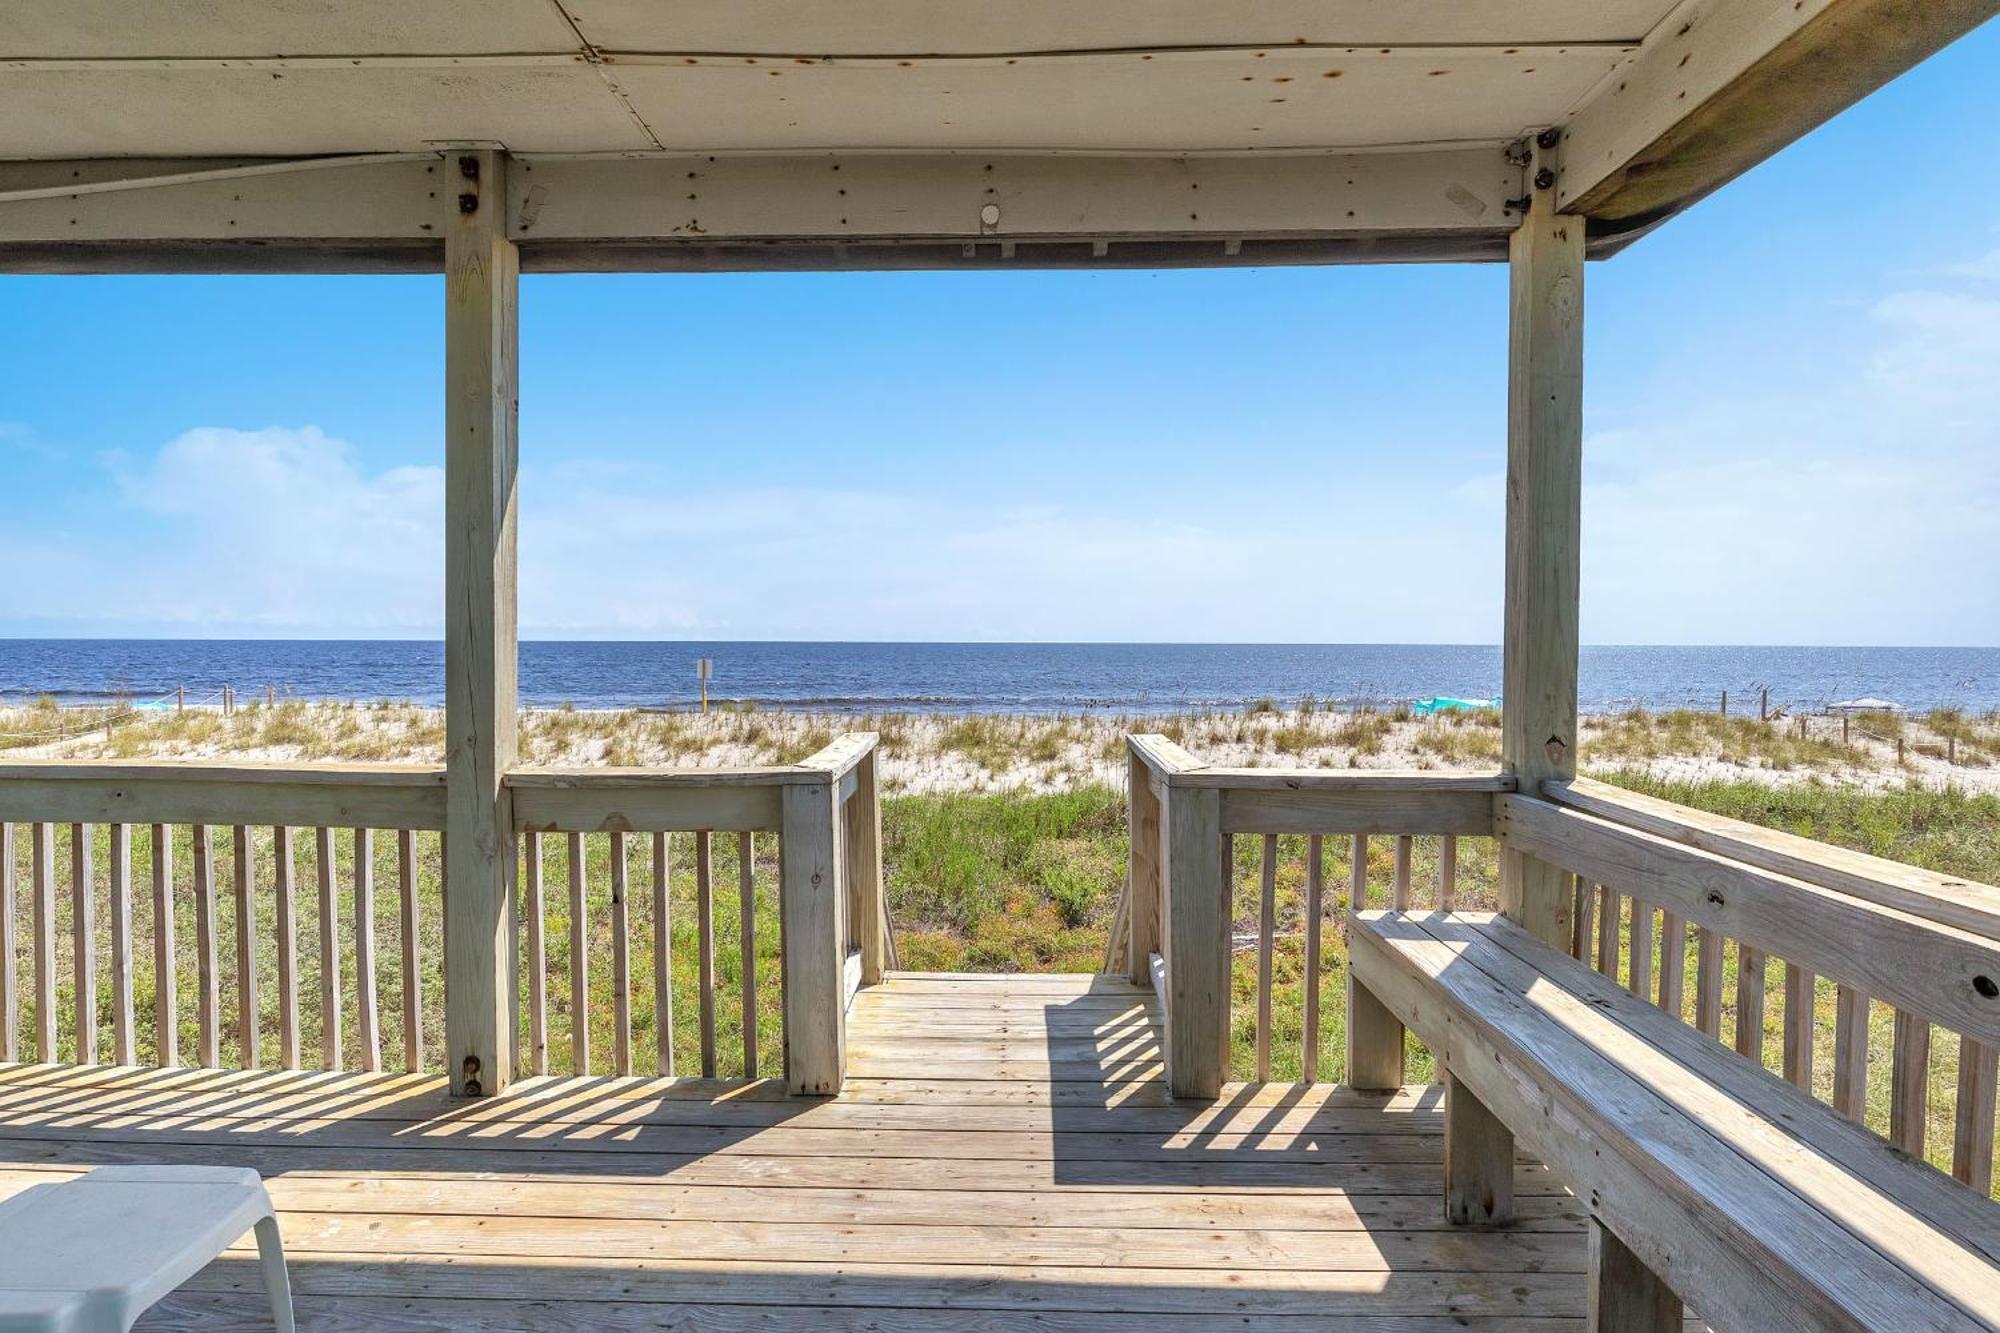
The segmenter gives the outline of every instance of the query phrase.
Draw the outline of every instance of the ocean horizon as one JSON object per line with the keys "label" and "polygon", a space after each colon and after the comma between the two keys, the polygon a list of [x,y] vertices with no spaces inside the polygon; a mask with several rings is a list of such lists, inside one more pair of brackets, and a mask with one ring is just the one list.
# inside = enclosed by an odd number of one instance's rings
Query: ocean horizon
{"label": "ocean horizon", "polygon": [[[1267,698],[1287,705],[1308,697],[1327,707],[1384,706],[1436,696],[1490,698],[1501,692],[1499,645],[523,641],[520,646],[521,700],[529,707],[686,709],[698,701],[697,660],[712,660],[711,699],[770,707],[850,712],[1051,712],[1103,710],[1145,713],[1241,707]],[[442,702],[443,643],[421,640],[22,639],[0,639],[0,701],[17,704],[48,696],[66,705],[161,699],[184,687],[190,702],[205,701],[227,685],[247,699],[274,690],[285,698]],[[1953,707],[1982,712],[2000,707],[2000,647],[1660,646],[1595,645],[1582,648],[1579,693],[1583,709],[1715,707],[1727,689],[1733,710],[1757,708],[1760,690],[1768,690],[1772,707],[1800,711],[1858,697],[1879,697],[1913,709]]]}

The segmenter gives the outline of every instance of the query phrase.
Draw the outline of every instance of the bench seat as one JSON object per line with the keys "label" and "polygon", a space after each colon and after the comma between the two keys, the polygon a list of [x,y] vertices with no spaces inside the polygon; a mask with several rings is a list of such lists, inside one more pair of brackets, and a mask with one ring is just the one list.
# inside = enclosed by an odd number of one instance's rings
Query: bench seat
{"label": "bench seat", "polygon": [[[2000,1330],[2000,1207],[1886,1143],[1775,1076],[1495,914],[1363,912],[1349,918],[1355,1024],[1406,1027],[1433,1050],[1457,1108],[1448,1109],[1447,1177],[1498,1179],[1515,1145],[1486,1127],[1499,1124],[1570,1186],[1592,1215],[1593,1326],[1621,1330],[1652,1325],[1633,1311],[1650,1300],[1661,1325],[1680,1316],[1675,1296],[1722,1333],[1786,1330]],[[1400,1050],[1401,1033],[1361,1032],[1363,1048]],[[1634,1273],[1660,1290],[1631,1302]],[[1454,1145],[1453,1118],[1469,1127]],[[1506,1212],[1504,1184],[1493,1209]]]}

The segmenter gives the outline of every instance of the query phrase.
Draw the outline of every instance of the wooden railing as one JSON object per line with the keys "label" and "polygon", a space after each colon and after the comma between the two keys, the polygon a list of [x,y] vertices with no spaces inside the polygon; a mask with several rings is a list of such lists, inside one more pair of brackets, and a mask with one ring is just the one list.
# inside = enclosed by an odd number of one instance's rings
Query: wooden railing
{"label": "wooden railing", "polygon": [[1500,774],[1210,768],[1164,737],[1141,735],[1130,737],[1130,873],[1121,913],[1126,969],[1135,981],[1155,985],[1166,1024],[1169,1082],[1175,1097],[1214,1097],[1232,1065],[1231,989],[1237,836],[1259,838],[1253,1076],[1266,1081],[1272,1068],[1277,886],[1283,836],[1304,836],[1301,1079],[1318,1078],[1328,837],[1348,837],[1347,906],[1368,906],[1370,837],[1394,837],[1389,899],[1399,906],[1415,905],[1419,839],[1435,841],[1436,904],[1450,906],[1455,895],[1459,837],[1491,834],[1493,796],[1512,787]]}
{"label": "wooden railing", "polygon": [[[1526,855],[1569,876],[1569,947],[1637,993],[1719,1040],[1732,1011],[1734,1048],[1917,1156],[1926,1156],[1930,1121],[1950,1120],[1952,1174],[1980,1191],[1991,1190],[2000,1063],[2000,890],[1646,798],[1587,780],[1551,784],[1539,795],[1518,794],[1506,775],[1209,768],[1162,736],[1130,737],[1130,875],[1119,913],[1125,955],[1114,965],[1157,990],[1166,1025],[1170,1086],[1177,1097],[1215,1097],[1231,1066],[1231,956],[1237,873],[1234,838],[1257,836],[1256,964],[1253,1075],[1266,1080],[1272,1071],[1276,886],[1290,836],[1304,835],[1302,1078],[1318,1078],[1323,924],[1329,905],[1326,837],[1348,836],[1347,905],[1450,909],[1457,895],[1459,838],[1492,835],[1501,851]],[[1891,1009],[1886,1095],[1870,1100],[1870,1015],[1879,1004]],[[1350,1022],[1347,1079],[1375,1087],[1403,1052],[1357,1048]],[[1371,838],[1394,837],[1385,902],[1370,870]],[[1956,1049],[1955,1087],[1933,1090],[1934,1052]],[[1773,1053],[1764,1038],[1774,988],[1781,1017]],[[1831,1041],[1815,1020],[1822,997],[1833,1006]],[[1417,864],[1434,866],[1435,898],[1420,889]]]}
{"label": "wooden railing", "polygon": [[[441,1036],[444,771],[436,766],[361,765],[117,764],[46,761],[0,765],[0,1059],[54,1062],[378,1070],[399,1035],[403,1070],[434,1071]],[[527,999],[527,1067],[549,1073],[545,892],[550,833],[563,834],[568,895],[570,1072],[590,1072],[591,909],[585,839],[607,844],[613,1073],[634,1072],[630,836],[650,836],[654,938],[649,947],[657,1072],[673,1073],[670,835],[685,835],[693,849],[697,916],[696,987],[703,1075],[758,1071],[758,941],[771,939],[757,917],[757,850],[776,851],[783,990],[783,1064],[793,1092],[837,1092],[845,1070],[845,1011],[857,986],[878,980],[893,951],[882,894],[874,735],[850,734],[798,765],[731,770],[517,769],[506,780],[523,849],[517,986]],[[717,1055],[714,846],[715,835],[735,835],[742,1028],[738,1058],[725,1065]],[[394,884],[395,910],[378,912],[377,884]],[[27,917],[26,977],[19,975],[17,930]]]}
{"label": "wooden railing", "polygon": [[[509,773],[515,823],[524,843],[522,985],[527,997],[526,1065],[536,1075],[550,1072],[546,942],[550,903],[545,888],[548,834],[562,834],[568,897],[561,917],[569,938],[567,1023],[570,1037],[567,1073],[596,1071],[591,1042],[589,842],[603,840],[612,975],[610,1073],[635,1073],[630,886],[634,834],[650,851],[643,864],[651,904],[643,915],[650,1001],[643,1016],[653,1029],[653,1071],[664,1075],[683,1071],[673,1036],[674,955],[671,874],[675,838],[683,838],[693,862],[696,927],[692,962],[701,1076],[716,1077],[725,1067],[753,1078],[759,1068],[757,848],[775,836],[783,987],[783,1068],[794,1093],[838,1092],[845,1069],[845,1015],[857,987],[879,981],[892,950],[882,889],[875,735],[857,732],[840,738],[799,765],[735,770],[521,768]],[[734,841],[740,1030],[734,1060],[724,1063],[718,1049],[714,839],[719,833]]]}
{"label": "wooden railing", "polygon": [[[386,982],[401,1030],[402,1067],[424,1068],[424,989],[439,973],[420,946],[427,909],[435,912],[444,794],[442,771],[436,767],[331,765],[302,768],[188,763],[123,765],[44,761],[0,765],[0,1059],[20,1059],[22,1018],[31,1021],[34,1060],[98,1063],[300,1068],[382,1068],[382,998]],[[396,970],[378,965],[377,877],[396,884]],[[27,1005],[17,968],[18,892],[25,887],[31,900]],[[302,856],[311,870],[310,957],[300,957],[298,896]],[[302,1004],[300,974],[308,969],[313,987]]]}
{"label": "wooden railing", "polygon": [[[1497,800],[1496,833],[1504,844],[1573,874],[1572,951],[1634,992],[1719,1041],[1732,996],[1724,994],[1728,955],[1735,955],[1733,1047],[1746,1058],[1771,1068],[1766,1036],[1772,968],[1782,964],[1776,1074],[1880,1133],[1902,1150],[1924,1158],[1933,1103],[1932,1066],[1939,1031],[1958,1047],[1955,1087],[1943,1091],[1953,1129],[1951,1174],[1984,1193],[1991,1190],[2000,1023],[2000,890],[1688,809],[1586,780],[1548,784],[1540,798],[1514,794]],[[1870,1115],[1870,1013],[1879,1001],[1892,1009],[1886,1115]],[[1815,1021],[1825,987],[1834,1006],[1830,1080],[1815,1076],[1823,1032]],[[1687,979],[1692,931],[1692,996]]]}

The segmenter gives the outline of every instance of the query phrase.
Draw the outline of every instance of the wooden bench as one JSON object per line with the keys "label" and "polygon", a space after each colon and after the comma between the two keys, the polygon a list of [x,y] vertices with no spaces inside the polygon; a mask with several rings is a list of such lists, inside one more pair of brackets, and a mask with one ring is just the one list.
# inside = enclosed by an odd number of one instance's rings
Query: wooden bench
{"label": "wooden bench", "polygon": [[1723,1333],[1775,1330],[2000,1330],[2000,1208],[1601,975],[1493,914],[1364,912],[1350,918],[1352,1081],[1363,1087],[1400,1086],[1405,1027],[1432,1049],[1447,1087],[1446,1207],[1453,1221],[1503,1223],[1510,1217],[1515,1141],[1569,1184],[1590,1211],[1590,1328],[1632,1333],[1681,1328],[1683,1297],[1693,1313]]}

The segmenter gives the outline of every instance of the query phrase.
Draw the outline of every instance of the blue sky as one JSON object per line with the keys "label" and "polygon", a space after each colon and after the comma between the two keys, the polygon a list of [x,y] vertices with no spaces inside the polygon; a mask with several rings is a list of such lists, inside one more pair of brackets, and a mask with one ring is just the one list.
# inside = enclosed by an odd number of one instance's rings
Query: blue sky
{"label": "blue sky", "polygon": [[[1497,266],[1167,272],[529,277],[523,287],[521,625],[533,637],[1495,642],[1500,630],[1506,273]],[[2000,24],[1988,26],[1589,275],[1583,636],[1591,643],[2000,643],[2000,101]],[[430,636],[441,624],[440,278],[0,278],[0,556],[11,570],[0,635]]]}

